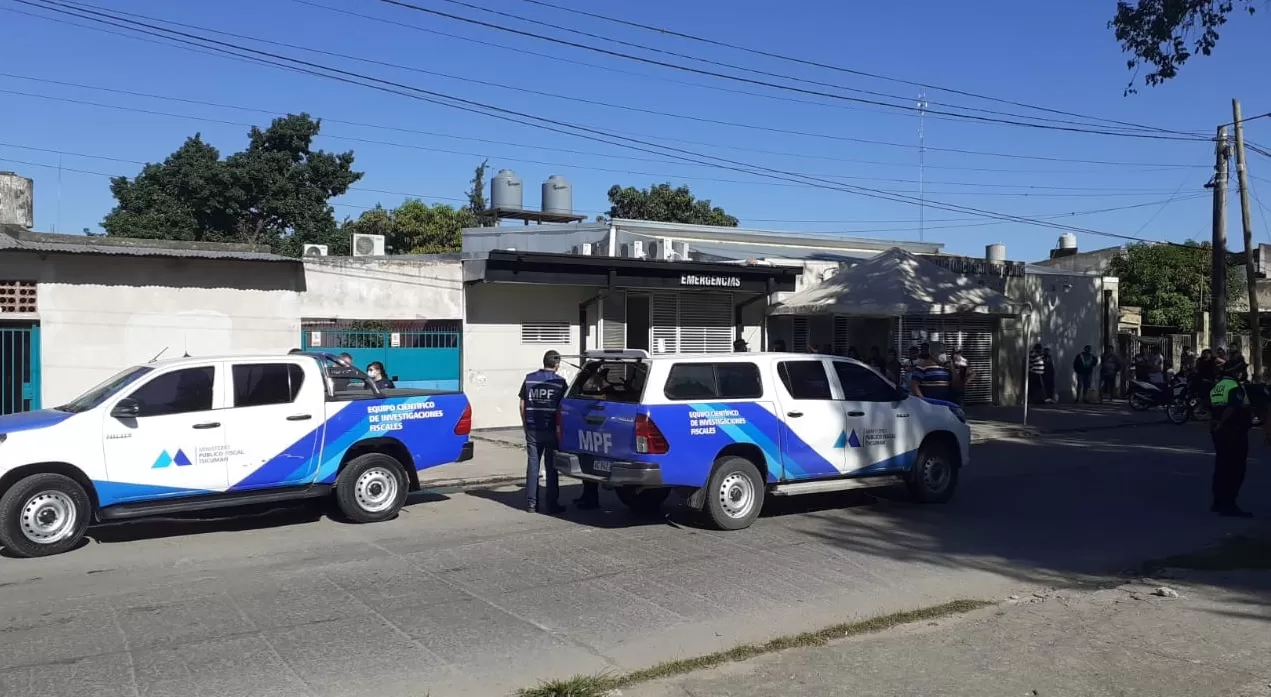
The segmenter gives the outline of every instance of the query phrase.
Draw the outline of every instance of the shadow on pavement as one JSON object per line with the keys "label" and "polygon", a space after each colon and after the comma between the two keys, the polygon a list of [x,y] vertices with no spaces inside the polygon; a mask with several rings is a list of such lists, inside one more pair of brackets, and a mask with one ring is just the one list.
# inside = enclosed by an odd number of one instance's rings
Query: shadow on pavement
{"label": "shadow on pavement", "polygon": [[[90,527],[88,537],[97,542],[106,544],[212,533],[255,530],[311,524],[325,518],[340,522],[344,520],[336,511],[334,501],[326,498],[301,500],[293,503],[252,505],[198,512],[177,516],[138,519],[134,521],[102,524]],[[446,496],[430,491],[412,492],[407,498],[403,513],[412,505],[448,500]]]}

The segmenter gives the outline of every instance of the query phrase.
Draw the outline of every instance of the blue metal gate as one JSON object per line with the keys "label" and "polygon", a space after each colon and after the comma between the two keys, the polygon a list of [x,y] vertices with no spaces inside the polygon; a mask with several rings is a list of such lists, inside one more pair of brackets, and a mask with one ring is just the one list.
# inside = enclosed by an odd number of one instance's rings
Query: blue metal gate
{"label": "blue metal gate", "polygon": [[30,324],[0,324],[0,415],[40,409],[41,403],[39,326]]}
{"label": "blue metal gate", "polygon": [[388,375],[398,387],[440,390],[459,390],[461,383],[461,322],[457,321],[428,322],[424,328],[373,330],[333,328],[317,325],[305,326],[301,343],[304,349],[336,354],[347,353],[351,355],[356,365],[364,370],[373,360],[384,363]]}

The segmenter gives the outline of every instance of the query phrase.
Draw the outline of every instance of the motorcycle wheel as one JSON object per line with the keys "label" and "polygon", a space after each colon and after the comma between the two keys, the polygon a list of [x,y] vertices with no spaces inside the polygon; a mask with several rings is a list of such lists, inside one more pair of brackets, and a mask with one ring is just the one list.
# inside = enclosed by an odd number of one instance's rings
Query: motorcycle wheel
{"label": "motorcycle wheel", "polygon": [[1165,411],[1167,419],[1172,423],[1176,425],[1181,425],[1188,421],[1190,414],[1190,408],[1186,401],[1182,400],[1177,400],[1165,406]]}
{"label": "motorcycle wheel", "polygon": [[1130,408],[1136,411],[1145,411],[1149,409],[1153,406],[1151,400],[1139,393],[1135,393],[1130,396],[1128,400]]}

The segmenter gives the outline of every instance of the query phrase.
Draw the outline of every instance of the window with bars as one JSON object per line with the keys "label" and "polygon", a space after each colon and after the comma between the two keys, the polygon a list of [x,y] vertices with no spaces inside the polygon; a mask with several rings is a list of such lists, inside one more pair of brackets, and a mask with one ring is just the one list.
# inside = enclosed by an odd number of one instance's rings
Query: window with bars
{"label": "window with bars", "polygon": [[807,351],[809,343],[809,318],[801,316],[792,317],[792,332],[793,344],[791,348],[792,351],[801,353]]}
{"label": "window with bars", "polygon": [[566,344],[570,342],[570,323],[566,321],[529,322],[524,320],[521,324],[521,344]]}
{"label": "window with bars", "polygon": [[652,299],[652,325],[653,353],[726,353],[733,351],[733,305],[731,293],[666,293],[654,295]]}

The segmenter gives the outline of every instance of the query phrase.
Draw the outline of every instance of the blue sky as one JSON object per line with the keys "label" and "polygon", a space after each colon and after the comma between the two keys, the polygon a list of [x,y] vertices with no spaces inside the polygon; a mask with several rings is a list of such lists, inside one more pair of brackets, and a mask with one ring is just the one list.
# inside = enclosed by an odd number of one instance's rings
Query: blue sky
{"label": "blue sky", "polygon": [[[606,210],[610,185],[683,184],[740,218],[745,227],[814,231],[888,239],[918,239],[918,206],[681,162],[345,84],[31,17],[48,12],[0,0],[7,56],[0,82],[0,166],[36,179],[36,228],[72,232],[95,227],[113,205],[105,174],[135,175],[140,162],[160,160],[196,131],[228,154],[244,146],[246,125],[302,110],[325,118],[321,148],[355,151],[364,179],[336,205],[337,217],[353,216],[378,202],[392,207],[409,194],[431,202],[458,203],[479,160],[515,170],[526,182],[526,204],[538,205],[538,184],[550,174],[564,175],[575,186],[575,208],[590,215]],[[371,0],[222,0],[216,3],[94,0],[98,6],[414,68],[407,70],[260,44],[256,47],[506,108],[758,166],[809,174],[914,198],[918,190],[918,119],[913,114],[685,73],[460,23]],[[1114,2],[845,3],[807,0],[710,2],[554,0],[560,4],[853,69],[1108,119],[1204,133],[1231,119],[1230,98],[1242,96],[1246,116],[1271,111],[1271,102],[1250,76],[1265,18],[1238,17],[1227,28],[1215,57],[1194,60],[1173,82],[1125,98],[1126,62],[1106,25]],[[1082,134],[927,116],[925,240],[945,242],[949,252],[981,255],[986,243],[1006,242],[1011,259],[1042,259],[1062,231],[938,209],[938,204],[953,204],[1151,239],[1177,240],[1209,235],[1210,200],[1202,187],[1212,172],[1212,143]],[[618,26],[516,0],[471,0],[474,4],[684,54],[857,89],[917,99],[916,87],[792,64]],[[1067,118],[927,89],[931,111],[957,106]],[[422,6],[545,33],[552,31],[436,0],[414,0]],[[1254,193],[1271,205],[1271,159],[1250,155]],[[1271,118],[1247,125],[1247,139],[1271,146]],[[1268,211],[1254,202],[1255,239],[1269,243]],[[634,108],[773,129],[744,128],[637,112]],[[1118,240],[1078,233],[1083,250],[1118,244]],[[1239,214],[1233,189],[1229,236],[1239,239]],[[314,7],[339,7],[388,21],[371,21]],[[722,70],[685,59],[642,53],[668,62]],[[89,89],[49,81],[155,95],[161,99]],[[874,99],[858,92],[804,85],[809,89]],[[582,43],[602,45],[597,39],[554,33]],[[1008,157],[949,151],[1000,152]],[[1107,166],[1073,160],[1131,163]],[[611,50],[641,52],[610,43]]]}

